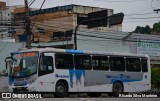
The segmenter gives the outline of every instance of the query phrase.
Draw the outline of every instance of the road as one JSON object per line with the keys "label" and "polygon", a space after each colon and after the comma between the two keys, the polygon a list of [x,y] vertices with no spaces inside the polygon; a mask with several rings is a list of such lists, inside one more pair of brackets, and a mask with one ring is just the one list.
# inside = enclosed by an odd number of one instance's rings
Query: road
{"label": "road", "polygon": [[47,94],[43,96],[47,97],[51,97],[53,98],[48,98],[34,99],[17,99],[19,98],[15,99],[0,99],[0,101],[108,101],[106,100],[113,101],[129,101],[127,100],[132,101],[160,101],[160,97],[158,98],[141,98],[143,97],[139,98],[131,98],[133,97],[129,98],[118,98],[118,97],[116,98],[110,97],[106,94],[102,94],[100,97],[92,98],[88,96],[84,93],[85,94],[81,93],[83,94],[72,94],[65,98],[54,98],[55,97],[51,94]]}
{"label": "road", "polygon": [[108,101],[106,100],[111,101],[129,101],[127,100],[132,101],[160,101],[160,98],[45,98],[41,99],[22,99],[24,100],[20,99],[22,100],[16,99],[1,99],[3,100],[0,99],[2,101]]}

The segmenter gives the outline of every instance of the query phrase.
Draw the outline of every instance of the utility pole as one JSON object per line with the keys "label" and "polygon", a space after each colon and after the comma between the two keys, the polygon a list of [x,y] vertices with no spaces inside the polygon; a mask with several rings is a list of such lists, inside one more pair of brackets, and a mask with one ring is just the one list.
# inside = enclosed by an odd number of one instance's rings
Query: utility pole
{"label": "utility pole", "polygon": [[31,34],[32,34],[30,26],[31,26],[30,18],[29,17],[29,13],[28,0],[23,1],[25,2],[25,34],[27,35],[26,48],[31,49]]}

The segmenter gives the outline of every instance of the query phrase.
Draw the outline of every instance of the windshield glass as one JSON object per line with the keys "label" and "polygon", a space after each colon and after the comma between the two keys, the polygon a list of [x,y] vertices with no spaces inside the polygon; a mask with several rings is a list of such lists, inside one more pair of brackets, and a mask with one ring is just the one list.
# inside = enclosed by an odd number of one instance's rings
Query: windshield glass
{"label": "windshield glass", "polygon": [[22,53],[16,53],[12,55],[13,59],[13,63],[10,69],[10,76],[19,77],[29,76],[30,75],[36,73],[37,69],[38,61],[38,52],[26,52]]}

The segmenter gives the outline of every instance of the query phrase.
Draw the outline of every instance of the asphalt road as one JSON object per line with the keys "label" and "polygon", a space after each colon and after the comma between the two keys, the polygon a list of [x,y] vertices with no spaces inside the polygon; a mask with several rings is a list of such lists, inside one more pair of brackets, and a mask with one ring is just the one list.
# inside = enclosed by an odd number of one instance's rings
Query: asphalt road
{"label": "asphalt road", "polygon": [[40,99],[22,99],[24,100],[20,99],[0,99],[2,101],[160,101],[160,98],[44,98]]}
{"label": "asphalt road", "polygon": [[118,98],[120,97],[112,98],[110,97],[106,94],[102,94],[100,97],[92,98],[88,96],[86,95],[88,94],[83,93],[85,94],[81,93],[83,94],[72,94],[69,96],[65,98],[54,98],[55,97],[51,94],[47,94],[43,96],[47,97],[51,97],[53,98],[48,98],[34,99],[17,99],[19,98],[15,99],[0,99],[0,101],[160,101],[160,97],[158,98],[141,98],[143,97],[139,98],[132,98],[134,97],[128,98]]}

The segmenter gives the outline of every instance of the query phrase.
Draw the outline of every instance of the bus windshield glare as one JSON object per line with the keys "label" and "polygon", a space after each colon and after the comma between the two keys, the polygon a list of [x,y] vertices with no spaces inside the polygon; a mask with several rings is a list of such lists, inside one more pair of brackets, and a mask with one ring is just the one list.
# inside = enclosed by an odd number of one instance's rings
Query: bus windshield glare
{"label": "bus windshield glare", "polygon": [[16,53],[12,55],[13,61],[13,63],[10,69],[10,76],[17,77],[25,77],[33,74],[37,72],[37,71],[36,67],[37,69],[38,59],[38,52],[26,52],[22,53]]}

